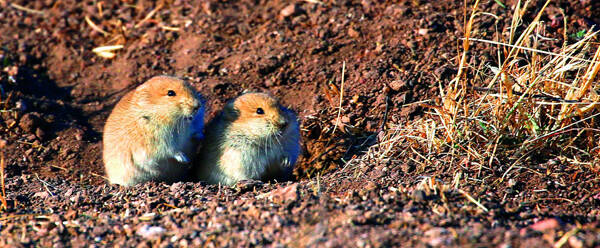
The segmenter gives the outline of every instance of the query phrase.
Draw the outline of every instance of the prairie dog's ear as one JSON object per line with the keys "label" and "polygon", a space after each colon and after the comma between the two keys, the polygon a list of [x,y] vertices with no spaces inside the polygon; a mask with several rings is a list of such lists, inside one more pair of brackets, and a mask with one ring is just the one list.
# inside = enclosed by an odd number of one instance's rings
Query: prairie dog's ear
{"label": "prairie dog's ear", "polygon": [[133,90],[138,92],[146,90],[149,86],[149,83],[144,82],[142,83],[135,88],[135,89]]}
{"label": "prairie dog's ear", "polygon": [[149,97],[148,96],[148,84],[141,84],[132,90],[129,94],[132,94],[132,101],[138,104],[142,104],[147,102]]}

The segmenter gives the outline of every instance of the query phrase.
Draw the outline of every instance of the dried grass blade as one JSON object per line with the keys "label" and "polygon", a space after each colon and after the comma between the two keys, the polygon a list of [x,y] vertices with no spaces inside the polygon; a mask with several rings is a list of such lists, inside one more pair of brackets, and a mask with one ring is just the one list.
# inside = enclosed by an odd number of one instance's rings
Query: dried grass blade
{"label": "dried grass blade", "polygon": [[104,36],[108,36],[110,34],[99,27],[93,22],[91,20],[89,17],[90,16],[85,16],[85,18],[84,18],[87,24],[94,30],[104,35]]}

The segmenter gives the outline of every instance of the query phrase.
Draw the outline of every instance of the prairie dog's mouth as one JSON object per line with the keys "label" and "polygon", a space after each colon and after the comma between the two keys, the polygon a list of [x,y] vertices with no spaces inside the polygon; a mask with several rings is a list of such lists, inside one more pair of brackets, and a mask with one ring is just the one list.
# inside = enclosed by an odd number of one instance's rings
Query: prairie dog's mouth
{"label": "prairie dog's mouth", "polygon": [[200,111],[200,106],[193,107],[191,105],[189,109],[188,108],[189,114],[185,115],[184,119],[188,121],[191,121]]}
{"label": "prairie dog's mouth", "polygon": [[281,127],[277,127],[273,129],[270,135],[269,136],[273,139],[278,139],[283,136],[286,132],[287,128]]}
{"label": "prairie dog's mouth", "polygon": [[194,117],[196,113],[192,112],[190,113],[186,113],[180,116],[180,120],[185,121],[189,121],[193,120]]}

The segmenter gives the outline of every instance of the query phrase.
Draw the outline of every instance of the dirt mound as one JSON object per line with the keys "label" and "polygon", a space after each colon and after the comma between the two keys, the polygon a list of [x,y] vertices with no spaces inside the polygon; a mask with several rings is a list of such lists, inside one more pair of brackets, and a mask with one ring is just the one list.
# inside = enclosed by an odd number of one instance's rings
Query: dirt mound
{"label": "dirt mound", "polygon": [[[536,244],[546,246],[565,236],[571,246],[598,246],[598,182],[593,174],[579,174],[571,167],[549,163],[536,165],[535,170],[560,167],[567,173],[573,172],[571,182],[583,181],[585,185],[569,186],[552,175],[517,178],[517,187],[490,187],[469,178],[475,174],[471,168],[421,167],[412,159],[419,155],[393,147],[389,159],[382,160],[371,154],[390,131],[419,118],[424,111],[421,103],[431,103],[439,94],[439,86],[447,84],[456,74],[459,38],[463,36],[463,5],[456,1],[402,1],[398,4],[379,1],[209,1],[180,1],[0,1],[0,149],[4,155],[8,207],[0,218],[0,244],[50,246],[56,243],[77,246],[93,243],[100,246],[149,244],[201,245],[210,242],[218,246],[278,245],[379,246]],[[299,114],[304,148],[292,182],[276,184],[243,182],[234,187],[209,186],[202,183],[145,184],[129,189],[106,185],[101,158],[102,127],[113,106],[128,90],[157,74],[170,74],[188,79],[209,101],[209,119],[228,100],[247,90],[268,91]],[[579,1],[573,6],[565,1],[550,5],[555,10],[564,9],[570,30],[586,29],[599,22],[592,11],[600,6],[594,1]],[[488,0],[480,7],[503,21],[483,23],[490,35],[510,22],[511,9]],[[449,184],[458,172],[464,172],[467,184],[459,191],[434,182],[430,191],[416,186],[431,176]],[[91,51],[98,46],[122,44],[114,59],[103,58]],[[560,38],[562,27],[549,25],[547,29]],[[484,51],[490,45],[476,44],[471,50]],[[540,185],[546,185],[540,201]]]}

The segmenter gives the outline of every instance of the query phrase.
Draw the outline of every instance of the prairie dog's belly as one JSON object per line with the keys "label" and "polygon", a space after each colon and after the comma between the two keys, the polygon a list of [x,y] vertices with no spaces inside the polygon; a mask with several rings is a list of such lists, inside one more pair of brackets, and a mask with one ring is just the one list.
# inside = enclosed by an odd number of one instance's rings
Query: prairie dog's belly
{"label": "prairie dog's belly", "polygon": [[139,172],[136,181],[141,182],[147,181],[151,179],[168,182],[173,182],[179,179],[184,178],[187,173],[189,169],[188,165],[182,164],[177,162],[172,159],[166,158],[160,159],[153,159],[144,161],[143,164],[138,166]]}
{"label": "prairie dog's belly", "polygon": [[189,166],[181,163],[174,159],[179,152],[183,152],[188,158],[192,156],[192,150],[193,146],[191,129],[186,125],[182,125],[183,130],[174,130],[162,135],[163,140],[158,140],[157,150],[153,151],[139,150],[134,153],[134,161],[136,161],[137,168],[141,171],[140,176],[143,180],[150,178],[154,178],[161,181],[172,181],[185,175],[189,168]]}
{"label": "prairie dog's belly", "polygon": [[229,184],[235,183],[236,181],[250,179],[258,180],[269,176],[269,172],[280,171],[282,166],[287,166],[289,163],[288,155],[282,147],[278,146],[274,146],[270,147],[231,147],[224,149],[223,153],[219,161],[219,168],[217,169],[222,175],[214,179],[221,179],[216,181],[220,181]]}

